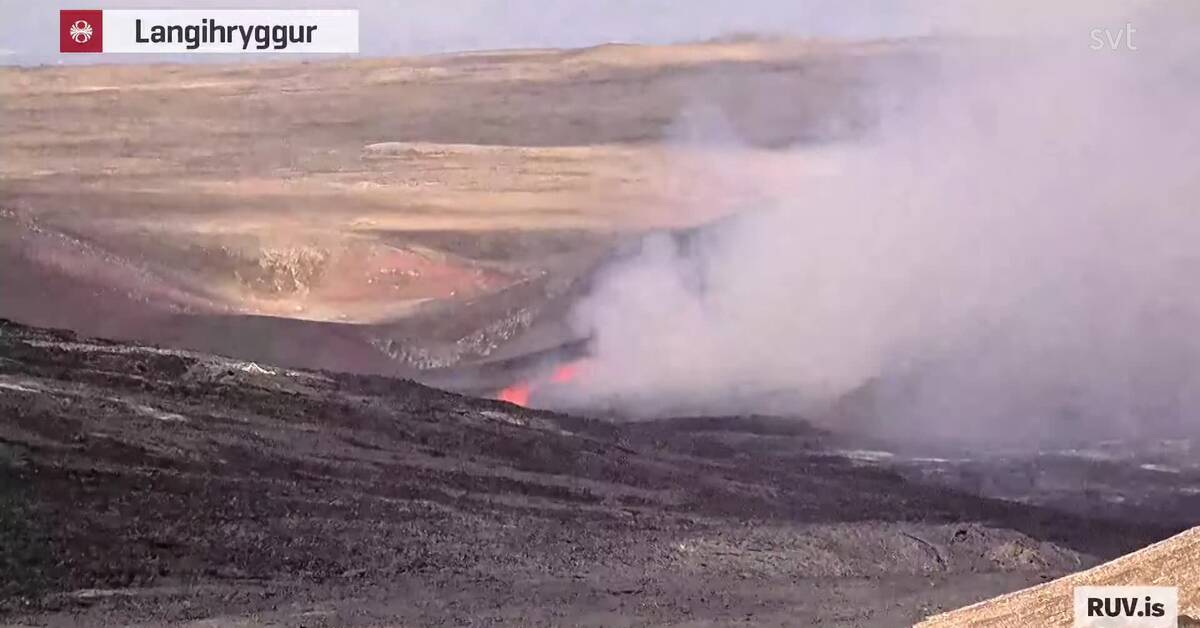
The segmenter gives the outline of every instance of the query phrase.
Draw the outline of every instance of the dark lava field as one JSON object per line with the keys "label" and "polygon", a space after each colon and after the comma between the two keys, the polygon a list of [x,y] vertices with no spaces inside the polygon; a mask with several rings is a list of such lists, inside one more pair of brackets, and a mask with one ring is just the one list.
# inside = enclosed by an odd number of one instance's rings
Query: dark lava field
{"label": "dark lava field", "polygon": [[[1085,456],[974,459],[918,458],[879,451],[793,418],[752,417],[680,418],[617,424],[460,396],[399,379],[289,369],[203,354],[101,340],[3,322],[0,336],[0,618],[15,625],[274,626],[530,626],[907,625],[931,614],[1090,566],[1178,531],[1198,511],[1196,497],[1184,489],[1194,472]],[[1104,490],[1071,480],[1091,471],[1125,482],[1160,516],[1134,517]]]}

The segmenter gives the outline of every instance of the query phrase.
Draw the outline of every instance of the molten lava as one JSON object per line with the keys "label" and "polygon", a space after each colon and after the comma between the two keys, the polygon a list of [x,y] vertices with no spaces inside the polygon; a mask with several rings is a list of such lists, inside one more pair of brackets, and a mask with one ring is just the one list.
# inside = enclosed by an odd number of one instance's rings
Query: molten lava
{"label": "molten lava", "polygon": [[531,387],[528,383],[520,382],[504,389],[500,392],[497,398],[500,400],[524,407],[528,406]]}
{"label": "molten lava", "polygon": [[[497,399],[528,408],[530,396],[535,387],[534,381],[522,381],[504,389],[498,394]],[[567,383],[576,379],[580,371],[580,362],[576,361],[559,365],[548,378],[541,381],[557,384]]]}

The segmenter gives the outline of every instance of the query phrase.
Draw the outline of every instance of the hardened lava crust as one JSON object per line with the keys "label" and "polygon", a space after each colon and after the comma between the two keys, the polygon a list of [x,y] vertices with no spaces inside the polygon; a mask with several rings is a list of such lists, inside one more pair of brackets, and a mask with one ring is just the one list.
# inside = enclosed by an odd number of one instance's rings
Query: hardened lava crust
{"label": "hardened lava crust", "polygon": [[873,458],[842,438],[790,417],[706,417],[616,424],[451,394],[400,379],[296,370],[217,356],[91,338],[4,322],[0,328],[0,595],[5,621],[33,625],[268,625],[497,625],[530,626],[754,622],[758,625],[896,625],[1087,567],[1166,536],[1183,526],[1071,514],[1054,507],[983,497]]}

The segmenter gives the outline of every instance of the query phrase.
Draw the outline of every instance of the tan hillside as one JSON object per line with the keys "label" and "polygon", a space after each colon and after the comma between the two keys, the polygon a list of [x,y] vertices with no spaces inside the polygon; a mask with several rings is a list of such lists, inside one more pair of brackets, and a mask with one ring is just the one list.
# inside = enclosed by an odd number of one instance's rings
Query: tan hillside
{"label": "tan hillside", "polygon": [[1072,622],[1072,591],[1075,586],[1114,585],[1178,586],[1181,618],[1180,626],[1199,625],[1190,619],[1200,617],[1200,526],[1170,538],[1091,569],[1044,584],[1005,595],[933,617],[917,625],[923,628],[978,626],[991,627],[1070,626]]}
{"label": "tan hillside", "polygon": [[[765,204],[809,174],[820,176],[838,166],[832,140],[852,136],[871,121],[865,76],[919,53],[921,43],[780,41],[657,46],[609,45],[579,50],[500,51],[389,59],[338,59],[299,63],[170,64],[0,68],[0,280],[0,318],[304,366],[409,374],[406,369],[453,363],[468,353],[477,357],[529,325],[534,311],[602,259],[615,243],[649,229],[687,227]],[[265,323],[257,316],[290,321],[299,336],[286,340],[244,327]],[[365,326],[390,325],[432,308],[439,325],[371,331]]]}

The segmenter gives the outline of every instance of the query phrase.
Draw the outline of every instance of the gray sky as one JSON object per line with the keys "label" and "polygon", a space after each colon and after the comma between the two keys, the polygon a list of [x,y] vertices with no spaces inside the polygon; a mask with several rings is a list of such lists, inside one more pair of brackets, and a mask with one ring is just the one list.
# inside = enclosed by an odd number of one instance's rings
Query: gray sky
{"label": "gray sky", "polygon": [[[541,47],[579,47],[609,42],[662,43],[701,39],[741,32],[853,38],[898,35],[925,34],[928,26],[896,0],[336,0],[286,0],[107,0],[103,2],[0,0],[0,63],[115,62],[150,62],[182,59],[178,56],[142,55],[61,55],[58,51],[58,9],[63,8],[182,8],[356,8],[360,10],[360,51],[375,56],[436,53],[463,50]],[[260,55],[191,55],[181,60],[209,61],[262,60]]]}

